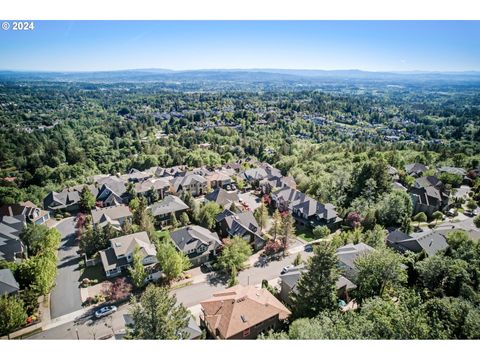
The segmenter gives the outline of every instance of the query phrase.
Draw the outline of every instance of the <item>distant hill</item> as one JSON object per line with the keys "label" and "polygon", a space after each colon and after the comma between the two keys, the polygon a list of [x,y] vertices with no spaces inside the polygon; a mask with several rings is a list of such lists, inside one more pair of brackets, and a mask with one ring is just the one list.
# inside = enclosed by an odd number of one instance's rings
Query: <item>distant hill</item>
{"label": "distant hill", "polygon": [[130,70],[85,72],[46,72],[24,71],[0,71],[0,80],[35,80],[58,81],[128,82],[143,81],[215,81],[268,82],[293,81],[297,82],[323,80],[327,79],[334,80],[380,80],[417,81],[480,81],[480,72],[473,71],[465,72],[374,72],[358,70],[313,70],[291,69],[222,69],[177,71],[165,69],[134,69]]}

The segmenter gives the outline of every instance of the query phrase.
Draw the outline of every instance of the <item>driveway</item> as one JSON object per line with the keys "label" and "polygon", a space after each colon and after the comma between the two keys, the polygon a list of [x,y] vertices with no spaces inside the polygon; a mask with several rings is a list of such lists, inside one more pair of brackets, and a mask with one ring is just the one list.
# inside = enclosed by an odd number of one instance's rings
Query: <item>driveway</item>
{"label": "driveway", "polygon": [[[184,304],[184,306],[189,307],[196,305],[200,302],[209,298],[215,293],[226,289],[228,279],[223,279],[214,273],[210,273],[206,282],[196,284],[173,290],[172,293],[176,295],[178,301]],[[253,285],[260,284],[264,279],[271,280],[278,278],[283,267],[291,264],[297,255],[297,253],[294,253],[278,261],[272,261],[262,266],[253,266],[238,273],[238,279],[240,285]],[[301,251],[302,258],[306,259],[314,254]]]}
{"label": "driveway", "polygon": [[78,310],[82,308],[79,285],[78,281],[81,275],[78,266],[78,262],[80,258],[77,253],[78,247],[75,241],[75,218],[71,217],[63,220],[56,225],[57,230],[62,234],[62,241],[58,253],[58,262],[56,284],[51,293],[50,302],[50,311],[52,319]]}

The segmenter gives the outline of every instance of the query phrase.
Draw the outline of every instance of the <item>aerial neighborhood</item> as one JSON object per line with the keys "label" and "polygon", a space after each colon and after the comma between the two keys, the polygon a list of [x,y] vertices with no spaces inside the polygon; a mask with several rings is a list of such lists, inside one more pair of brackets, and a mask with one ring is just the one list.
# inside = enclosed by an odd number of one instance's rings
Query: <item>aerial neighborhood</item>
{"label": "aerial neighborhood", "polygon": [[[299,190],[294,178],[267,163],[247,159],[221,166],[192,168],[184,165],[168,168],[154,167],[142,170],[132,169],[125,174],[92,176],[87,183],[48,193],[40,207],[29,201],[2,206],[0,210],[0,292],[5,299],[26,298],[21,303],[29,322],[12,326],[3,336],[48,321],[64,291],[71,291],[73,284],[63,284],[66,271],[70,271],[83,308],[87,311],[103,306],[98,317],[114,316],[118,306],[128,308],[130,295],[139,298],[140,303],[158,291],[184,292],[189,303],[185,305],[184,331],[187,338],[254,339],[284,329],[290,318],[306,316],[324,300],[315,299],[310,286],[319,286],[316,271],[322,272],[321,281],[332,281],[332,298],[342,312],[358,311],[365,290],[365,262],[378,256],[395,259],[398,272],[409,268],[399,260],[403,256],[432,257],[449,249],[449,239],[465,235],[476,242],[480,235],[471,218],[478,215],[478,208],[469,197],[473,180],[465,169],[444,166],[434,170],[420,163],[406,164],[402,169],[386,165],[383,170],[392,191],[377,218],[376,224],[368,225],[366,216],[354,211],[339,211],[333,204],[321,202]],[[54,257],[54,265],[62,250],[55,249],[68,238],[80,271],[61,267],[48,277],[25,279],[24,267],[34,267],[45,257]],[[134,336],[139,319],[136,309],[125,315],[124,329],[112,329],[114,336]],[[203,283],[209,291],[199,297],[193,288]],[[332,261],[332,269],[319,268],[315,261]],[[223,283],[223,289],[212,287],[215,282]],[[62,230],[63,224],[70,224],[70,229]],[[68,315],[68,307],[58,315]],[[246,284],[242,273],[249,273]],[[45,309],[45,298],[51,302]]]}

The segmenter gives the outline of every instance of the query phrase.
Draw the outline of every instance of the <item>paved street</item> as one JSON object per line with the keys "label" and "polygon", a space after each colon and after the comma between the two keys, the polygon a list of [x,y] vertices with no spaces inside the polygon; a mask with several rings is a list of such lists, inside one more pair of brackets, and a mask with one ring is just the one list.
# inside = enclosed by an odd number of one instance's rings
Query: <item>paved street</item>
{"label": "paved street", "polygon": [[75,234],[75,217],[70,217],[59,222],[56,227],[62,235],[62,239],[61,246],[58,253],[58,268],[56,281],[56,285],[52,291],[51,296],[51,319],[82,309],[81,302],[80,291],[78,281],[80,274],[78,267],[79,256],[77,254],[78,247],[75,243],[74,232]]}
{"label": "paved street", "polygon": [[[124,322],[123,315],[128,312],[128,303],[119,307],[119,310],[111,316],[104,319],[96,320],[92,318],[93,310],[88,312],[75,321],[70,321],[62,325],[51,328],[38,334],[33,335],[28,339],[77,339],[77,330],[79,339],[88,339],[108,337],[112,338],[114,333],[117,333],[124,328]],[[198,303],[211,297],[213,293],[220,291],[226,288],[225,280],[219,279],[212,275],[208,277],[206,282],[188,286],[172,291],[176,296],[178,301],[188,308],[198,308]],[[245,285],[249,284],[254,285],[260,284],[263,279],[272,280],[278,278],[281,270],[284,266],[291,264],[296,256],[292,247],[292,254],[281,260],[277,261],[273,261],[262,267],[256,267],[254,266],[239,273],[238,279],[240,284]],[[302,258],[306,259],[312,255],[312,253],[307,253],[301,250]],[[297,252],[302,247],[296,247]]]}

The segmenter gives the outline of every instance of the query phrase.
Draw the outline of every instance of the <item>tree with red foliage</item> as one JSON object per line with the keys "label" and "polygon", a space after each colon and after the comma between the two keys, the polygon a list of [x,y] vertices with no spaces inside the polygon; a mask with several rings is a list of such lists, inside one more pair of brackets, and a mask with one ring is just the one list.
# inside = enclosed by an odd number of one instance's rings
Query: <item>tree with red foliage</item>
{"label": "tree with red foliage", "polygon": [[281,251],[282,249],[282,245],[279,241],[271,240],[267,242],[264,248],[265,254],[268,255],[272,255],[277,253]]}
{"label": "tree with red foliage", "polygon": [[113,282],[106,282],[103,286],[102,292],[105,297],[110,301],[118,301],[124,299],[130,295],[132,289],[132,285],[126,281],[127,280],[123,277],[118,278]]}
{"label": "tree with red foliage", "polygon": [[362,221],[361,215],[357,212],[353,211],[348,214],[346,220],[345,220],[347,225],[352,228],[356,228],[360,226]]}

